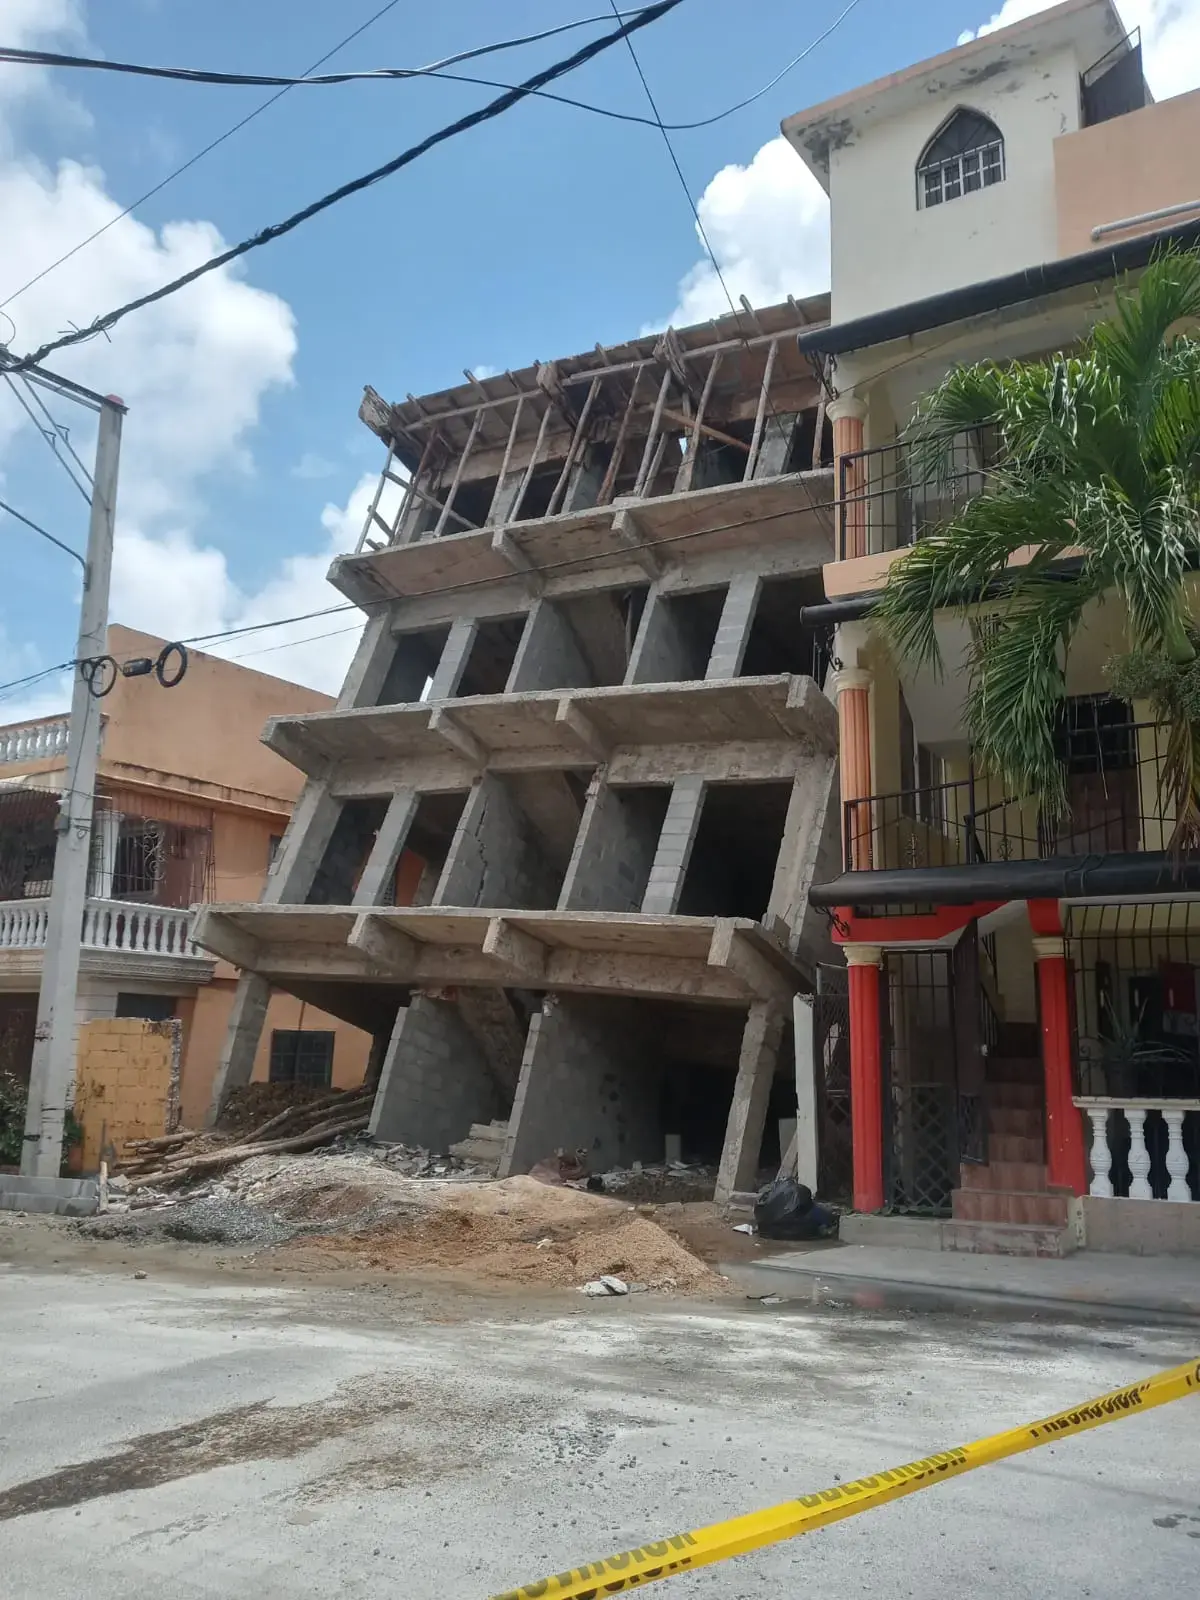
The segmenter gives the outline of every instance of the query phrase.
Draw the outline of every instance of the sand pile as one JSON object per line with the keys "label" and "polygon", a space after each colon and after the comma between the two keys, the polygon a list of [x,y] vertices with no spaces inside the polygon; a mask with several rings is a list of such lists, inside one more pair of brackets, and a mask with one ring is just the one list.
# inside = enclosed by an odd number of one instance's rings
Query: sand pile
{"label": "sand pile", "polygon": [[[569,1189],[545,1186],[524,1176],[488,1184],[413,1184],[414,1197],[391,1191],[403,1211],[357,1231],[320,1233],[285,1247],[282,1252],[323,1267],[353,1264],[384,1271],[452,1271],[483,1281],[569,1287],[609,1273],[630,1283],[658,1289],[691,1290],[717,1287],[719,1277],[658,1223],[633,1213],[625,1203]],[[293,1195],[289,1209],[294,1214],[298,1197]]]}

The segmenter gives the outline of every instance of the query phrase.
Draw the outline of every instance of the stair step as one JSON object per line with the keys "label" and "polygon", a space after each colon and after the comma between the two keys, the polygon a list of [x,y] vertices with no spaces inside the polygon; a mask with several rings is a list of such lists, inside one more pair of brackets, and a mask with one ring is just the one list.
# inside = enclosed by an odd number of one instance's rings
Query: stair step
{"label": "stair step", "polygon": [[1040,1108],[1002,1106],[994,1103],[989,1106],[988,1118],[989,1136],[1008,1136],[1041,1140],[1043,1136],[1043,1120]]}
{"label": "stair step", "polygon": [[[1041,1192],[1046,1190],[1045,1164],[1038,1162],[991,1160],[986,1164],[963,1163],[961,1181],[963,1189],[995,1191]],[[989,1157],[995,1153],[989,1149]]]}
{"label": "stair step", "polygon": [[1053,1227],[1065,1227],[1068,1222],[1068,1203],[1066,1195],[1045,1191],[998,1191],[975,1188],[960,1188],[952,1192],[952,1216],[955,1221],[999,1223]]}
{"label": "stair step", "polygon": [[508,1121],[494,1121],[488,1124],[475,1123],[471,1125],[468,1137],[472,1140],[479,1141],[493,1141],[502,1145],[507,1136],[508,1128]]}
{"label": "stair step", "polygon": [[994,1163],[1029,1162],[1043,1167],[1045,1163],[1044,1143],[1041,1135],[1033,1136],[1001,1133],[989,1129],[988,1148],[989,1161]]}
{"label": "stair step", "polygon": [[1072,1254],[1077,1245],[1071,1228],[1037,1225],[966,1221],[955,1220],[942,1225],[942,1249],[964,1252],[1023,1256],[1062,1257]]}
{"label": "stair step", "polygon": [[987,1099],[990,1108],[1007,1109],[1040,1110],[1043,1104],[1043,1090],[1041,1085],[1037,1083],[998,1082],[987,1085]]}

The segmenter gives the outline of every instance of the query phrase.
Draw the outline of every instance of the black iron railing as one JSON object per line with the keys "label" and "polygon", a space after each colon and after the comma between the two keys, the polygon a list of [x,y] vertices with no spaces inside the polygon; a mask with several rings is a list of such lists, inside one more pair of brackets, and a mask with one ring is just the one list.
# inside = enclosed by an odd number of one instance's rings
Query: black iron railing
{"label": "black iron railing", "polygon": [[1064,763],[1068,810],[1058,819],[1048,819],[1032,797],[1010,795],[989,801],[989,785],[973,773],[961,780],[844,801],[845,868],[849,871],[889,871],[1016,860],[1031,860],[1119,853],[1157,853],[1169,850],[1175,824],[1174,798],[1162,785],[1169,728],[1155,723],[1125,723],[1103,728],[1084,739],[1074,738]]}
{"label": "black iron railing", "polygon": [[993,435],[986,429],[972,429],[957,436],[947,447],[937,471],[931,474],[916,460],[911,446],[900,439],[882,447],[841,455],[838,466],[838,558],[876,554],[911,545],[950,517],[964,502],[983,491],[989,467],[995,463],[996,450]]}

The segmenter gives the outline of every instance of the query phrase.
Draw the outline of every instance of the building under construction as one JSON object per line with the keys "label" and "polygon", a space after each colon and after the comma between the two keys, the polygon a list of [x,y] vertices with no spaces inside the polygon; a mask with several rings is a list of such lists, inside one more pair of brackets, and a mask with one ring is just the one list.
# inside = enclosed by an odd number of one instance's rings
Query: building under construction
{"label": "building under construction", "polygon": [[778,1159],[777,1117],[794,1114],[791,1008],[828,948],[828,923],[807,907],[810,883],[837,872],[836,710],[823,692],[824,642],[802,624],[802,607],[822,599],[821,566],[833,557],[832,450],[821,385],[796,345],[801,330],[829,320],[826,296],[630,342],[390,404],[368,388],[359,414],[388,451],[380,489],[358,552],[335,561],[330,581],[368,614],[364,635],[334,711],[273,719],[263,737],[308,780],[259,903],[210,906],[200,916],[198,941],[244,970],[216,1094],[248,1080],[269,991],[284,989],[374,1033],[379,1081],[371,1128],[380,1137],[442,1149],[485,1121],[507,1122],[500,1173],[522,1172],[557,1149],[587,1148],[594,1166],[660,1159],[672,1134],[687,1157],[720,1161],[719,1196],[752,1186],[760,1164]]}

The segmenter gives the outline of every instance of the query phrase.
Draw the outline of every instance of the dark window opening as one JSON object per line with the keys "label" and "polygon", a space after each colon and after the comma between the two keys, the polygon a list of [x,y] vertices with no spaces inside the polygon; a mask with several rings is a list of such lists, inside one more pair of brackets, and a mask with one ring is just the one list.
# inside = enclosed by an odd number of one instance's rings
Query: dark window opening
{"label": "dark window opening", "polygon": [[1003,181],[1005,174],[1004,141],[999,129],[989,118],[969,110],[957,110],[924,149],[917,167],[917,200],[919,208],[927,208],[953,200]]}
{"label": "dark window opening", "polygon": [[833,438],[832,425],[827,416],[821,413],[822,427],[820,448],[814,461],[814,446],[818,413],[814,408],[802,412],[799,416],[786,468],[789,473],[810,471],[823,466],[831,466],[833,462]]}
{"label": "dark window opening", "polygon": [[393,885],[392,904],[422,906],[431,902],[467,799],[466,791],[422,794],[398,864]]}
{"label": "dark window opening", "polygon": [[742,421],[720,421],[713,424],[722,433],[742,442],[743,448],[703,434],[697,447],[697,458],[690,484],[691,490],[723,484],[739,483],[744,479],[750,446],[753,438],[754,424],[751,419]]}
{"label": "dark window opening", "polygon": [[741,917],[760,920],[766,915],[793,786],[787,783],[710,784],[703,799],[700,818],[677,910],[682,915]]}
{"label": "dark window opening", "polygon": [[388,808],[388,800],[382,796],[347,800],[343,805],[305,903],[349,905]]}
{"label": "dark window opening", "polygon": [[273,867],[278,857],[284,836],[280,834],[269,834],[268,839],[267,862],[268,870]]}
{"label": "dark window opening", "polygon": [[640,911],[649,881],[654,858],[669,804],[671,787],[665,784],[654,786],[630,786],[611,790],[609,801],[618,808],[617,816],[610,820],[610,838],[616,833],[620,839],[620,848],[614,853],[601,909],[617,911]]}
{"label": "dark window opening", "polygon": [[500,694],[505,690],[525,625],[525,616],[496,620],[480,623],[455,691],[457,697]]}
{"label": "dark window opening", "polygon": [[335,1035],[332,1031],[310,1030],[277,1030],[272,1031],[269,1062],[269,1082],[302,1086],[331,1087]]}
{"label": "dark window opening", "polygon": [[119,992],[116,998],[115,1017],[153,1021],[171,1020],[176,1014],[177,997],[168,995]]}
{"label": "dark window opening", "polygon": [[812,676],[822,685],[828,668],[827,642],[822,629],[799,623],[801,608],[822,602],[824,598],[823,584],[819,573],[804,577],[763,580],[742,663],[740,676],[766,676],[784,673]]}
{"label": "dark window opening", "polygon": [[1133,725],[1131,706],[1126,702],[1102,695],[1074,697],[1064,702],[1055,734],[1056,749],[1066,769],[1067,813],[1058,820],[1054,845],[1057,854],[1089,854],[1096,851],[1129,852],[1138,850],[1142,823],[1137,760],[1137,735]]}
{"label": "dark window opening", "polygon": [[555,489],[561,476],[564,462],[560,460],[536,468],[531,475],[513,515],[513,520],[534,520],[545,516]]}
{"label": "dark window opening", "polygon": [[398,636],[393,659],[376,701],[380,705],[415,703],[423,698],[426,686],[433,677],[448,638],[449,626]]}

